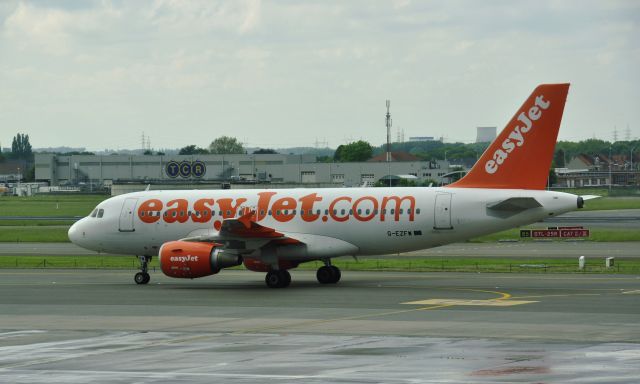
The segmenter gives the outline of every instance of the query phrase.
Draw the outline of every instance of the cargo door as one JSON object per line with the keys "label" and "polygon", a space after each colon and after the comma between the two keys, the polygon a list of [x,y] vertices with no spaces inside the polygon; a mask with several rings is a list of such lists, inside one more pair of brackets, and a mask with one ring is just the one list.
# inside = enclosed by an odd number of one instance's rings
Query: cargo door
{"label": "cargo door", "polygon": [[434,229],[452,229],[451,220],[451,194],[437,194],[436,197],[434,211]]}
{"label": "cargo door", "polygon": [[128,198],[124,201],[120,215],[119,222],[119,231],[124,232],[134,232],[134,215],[135,209],[137,202],[138,198]]}

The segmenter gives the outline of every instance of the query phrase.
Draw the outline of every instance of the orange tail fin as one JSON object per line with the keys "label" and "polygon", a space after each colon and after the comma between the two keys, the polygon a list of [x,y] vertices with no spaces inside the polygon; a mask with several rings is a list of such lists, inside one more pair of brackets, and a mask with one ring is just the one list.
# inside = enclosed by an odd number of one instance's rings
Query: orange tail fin
{"label": "orange tail fin", "polygon": [[537,87],[502,131],[483,154],[466,176],[447,187],[464,188],[525,189],[534,189],[541,190],[545,188],[566,100],[569,84],[545,84]]}

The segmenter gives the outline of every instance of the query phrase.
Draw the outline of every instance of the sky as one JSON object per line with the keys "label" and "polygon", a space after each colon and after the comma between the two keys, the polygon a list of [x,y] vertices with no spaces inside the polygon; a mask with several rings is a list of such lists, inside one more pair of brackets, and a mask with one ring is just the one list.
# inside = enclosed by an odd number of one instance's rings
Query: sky
{"label": "sky", "polygon": [[160,0],[138,1],[25,1],[1,0],[0,5],[0,143],[7,148],[16,132],[29,134],[33,147],[72,146],[91,150],[140,148],[142,132],[150,138],[152,148],[177,148],[191,144],[205,147],[220,135],[234,136],[250,147],[276,148],[327,144],[331,147],[361,139],[379,145],[386,141],[385,100],[391,99],[392,135],[441,137],[446,141],[474,142],[477,126],[497,126],[499,132],[538,83],[571,82],[571,86],[559,139],[575,141],[595,137],[612,141],[616,129],[620,140],[640,137],[640,1],[454,1],[266,1]]}

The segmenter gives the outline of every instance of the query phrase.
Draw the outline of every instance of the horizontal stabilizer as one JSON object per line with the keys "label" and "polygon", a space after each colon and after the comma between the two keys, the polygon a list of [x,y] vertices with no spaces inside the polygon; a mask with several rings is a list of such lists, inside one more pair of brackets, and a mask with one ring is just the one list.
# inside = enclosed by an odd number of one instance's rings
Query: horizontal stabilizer
{"label": "horizontal stabilizer", "polygon": [[487,208],[491,210],[497,211],[508,212],[520,212],[529,209],[537,208],[542,206],[535,198],[529,197],[513,197],[496,203],[490,204]]}
{"label": "horizontal stabilizer", "polygon": [[595,195],[582,195],[580,196],[584,201],[600,198],[603,196]]}

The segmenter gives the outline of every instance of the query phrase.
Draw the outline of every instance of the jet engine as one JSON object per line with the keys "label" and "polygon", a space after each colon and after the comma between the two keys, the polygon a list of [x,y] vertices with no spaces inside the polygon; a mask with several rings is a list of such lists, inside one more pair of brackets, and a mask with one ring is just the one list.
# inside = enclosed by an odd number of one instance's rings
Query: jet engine
{"label": "jet engine", "polygon": [[242,264],[242,256],[236,255],[226,254],[220,244],[212,243],[177,241],[173,241],[163,244],[159,251],[159,260],[162,272],[169,277],[180,278],[195,278],[207,276],[218,273],[222,269],[232,267]]}

